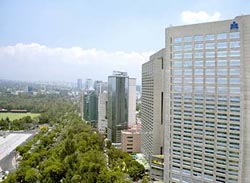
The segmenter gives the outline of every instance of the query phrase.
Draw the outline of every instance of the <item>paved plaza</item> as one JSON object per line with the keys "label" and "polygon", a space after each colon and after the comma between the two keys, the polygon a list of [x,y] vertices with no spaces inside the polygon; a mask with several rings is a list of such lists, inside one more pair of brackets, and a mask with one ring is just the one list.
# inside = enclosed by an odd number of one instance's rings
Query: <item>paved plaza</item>
{"label": "paved plaza", "polygon": [[0,160],[1,160],[13,151],[16,147],[20,145],[28,139],[32,134],[22,133],[12,133],[4,137],[0,137]]}

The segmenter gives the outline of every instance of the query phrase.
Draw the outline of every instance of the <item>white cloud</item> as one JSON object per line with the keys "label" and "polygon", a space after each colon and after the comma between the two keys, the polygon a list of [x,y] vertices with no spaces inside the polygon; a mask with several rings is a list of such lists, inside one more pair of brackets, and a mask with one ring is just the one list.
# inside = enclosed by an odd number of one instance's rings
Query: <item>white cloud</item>
{"label": "white cloud", "polygon": [[220,12],[215,12],[214,14],[210,15],[206,12],[204,11],[192,12],[194,11],[183,11],[181,14],[181,19],[182,23],[187,24],[191,24],[200,23],[204,22],[217,21],[219,20],[221,16]]}
{"label": "white cloud", "polygon": [[52,48],[35,43],[29,44],[24,44],[20,43],[12,46],[0,47],[0,78],[5,79],[30,80],[47,80],[74,81],[78,78],[89,78],[107,80],[108,75],[112,74],[112,70],[118,70],[127,71],[130,77],[136,77],[139,84],[141,75],[141,66],[144,62],[148,61],[149,57],[153,52],[141,52],[143,53],[133,52],[128,53],[120,51],[114,52],[108,52],[103,50],[89,49],[85,50],[79,47],[65,48]]}

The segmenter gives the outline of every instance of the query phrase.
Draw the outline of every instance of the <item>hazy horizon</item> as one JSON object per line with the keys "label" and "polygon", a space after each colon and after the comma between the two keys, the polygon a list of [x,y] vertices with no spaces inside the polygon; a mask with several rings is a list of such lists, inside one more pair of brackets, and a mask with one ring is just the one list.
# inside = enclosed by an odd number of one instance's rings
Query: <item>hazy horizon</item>
{"label": "hazy horizon", "polygon": [[129,0],[125,2],[119,2],[112,0],[103,2],[97,1],[76,1],[72,2],[66,1],[32,1],[28,0],[20,1],[14,0],[12,1],[4,0],[0,2],[0,79],[32,81],[67,81],[74,82],[77,78],[99,80],[107,80],[108,75],[111,75],[113,70],[119,70],[128,72],[128,76],[137,78],[137,84],[141,84],[141,65],[149,60],[149,56],[165,46],[165,28],[171,25],[179,25],[230,19],[236,16],[249,13],[250,2],[242,1],[210,0],[209,3],[204,1],[192,0],[187,4],[181,1],[177,2],[170,2],[161,0],[156,2],[150,1],[135,1]]}

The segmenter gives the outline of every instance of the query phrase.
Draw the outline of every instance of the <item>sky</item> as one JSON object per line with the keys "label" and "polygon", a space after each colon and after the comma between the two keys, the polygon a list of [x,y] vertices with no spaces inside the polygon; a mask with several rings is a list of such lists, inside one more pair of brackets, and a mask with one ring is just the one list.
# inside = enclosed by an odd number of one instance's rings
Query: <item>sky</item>
{"label": "sky", "polygon": [[232,19],[236,16],[246,14],[250,14],[250,0],[180,0],[176,1],[162,0],[45,0],[0,0],[0,79],[32,81],[74,81],[78,78],[84,79],[89,78],[106,81],[108,76],[111,75],[113,70],[127,71],[129,76],[137,78],[137,83],[140,84],[141,80],[141,65],[149,60],[150,55],[164,47],[165,37],[165,28],[171,26],[213,21],[228,19]]}

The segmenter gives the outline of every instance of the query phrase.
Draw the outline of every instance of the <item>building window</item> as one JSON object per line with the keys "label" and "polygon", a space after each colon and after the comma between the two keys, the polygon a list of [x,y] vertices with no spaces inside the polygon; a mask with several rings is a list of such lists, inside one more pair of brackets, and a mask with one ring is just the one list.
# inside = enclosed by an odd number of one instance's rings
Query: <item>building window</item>
{"label": "building window", "polygon": [[227,39],[227,33],[221,33],[217,35],[217,40],[223,40]]}
{"label": "building window", "polygon": [[197,50],[202,50],[203,48],[203,44],[195,44],[195,45],[194,49]]}
{"label": "building window", "polygon": [[203,36],[199,35],[195,35],[197,36],[194,36],[194,40],[195,42],[202,41],[203,41]]}
{"label": "building window", "polygon": [[215,48],[215,44],[213,43],[206,43],[206,49],[214,49]]}
{"label": "building window", "polygon": [[230,39],[236,39],[240,38],[240,33],[238,32],[231,32],[230,35]]}
{"label": "building window", "polygon": [[184,42],[192,42],[192,37],[191,36],[188,36],[184,37]]}
{"label": "building window", "polygon": [[226,49],[227,47],[227,42],[221,42],[217,43],[217,49]]}
{"label": "building window", "polygon": [[230,48],[239,48],[240,46],[240,41],[233,41],[235,42],[230,42]]}
{"label": "building window", "polygon": [[208,34],[210,35],[206,35],[206,41],[210,41],[215,39],[215,36],[212,34]]}
{"label": "building window", "polygon": [[182,42],[182,38],[181,37],[177,37],[175,38],[174,39],[174,43],[181,43]]}

